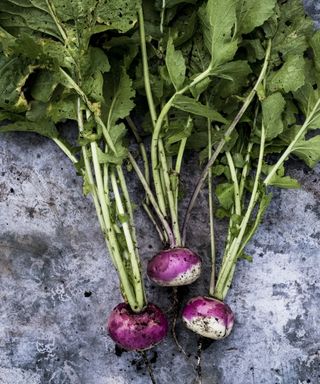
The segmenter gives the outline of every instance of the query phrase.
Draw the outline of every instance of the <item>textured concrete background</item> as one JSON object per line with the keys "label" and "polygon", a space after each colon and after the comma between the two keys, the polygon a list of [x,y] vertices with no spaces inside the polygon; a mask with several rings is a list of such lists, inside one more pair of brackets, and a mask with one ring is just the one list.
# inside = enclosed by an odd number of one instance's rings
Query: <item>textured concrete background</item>
{"label": "textured concrete background", "polygon": [[[121,299],[117,289],[117,278],[107,254],[91,201],[82,196],[81,181],[68,161],[54,144],[43,138],[30,134],[3,134],[0,141],[0,384],[124,384],[131,383],[146,384],[150,382],[140,355],[133,353],[118,353],[104,330],[105,321],[110,311]],[[298,162],[290,162],[290,174],[298,178],[302,185],[302,190],[276,192],[263,224],[247,250],[254,258],[254,263],[240,262],[235,281],[227,300],[236,314],[236,325],[229,339],[207,345],[203,355],[203,384],[293,384],[320,383],[320,279],[320,166],[310,172]],[[196,362],[192,355],[188,361],[178,352],[170,335],[164,342],[148,354],[159,384],[173,383],[191,384],[195,375],[192,365]],[[193,216],[190,246],[199,252],[204,259],[208,256],[209,244],[206,208],[206,193],[202,192]],[[161,246],[153,229],[142,212],[137,212],[137,219],[142,257],[145,263]],[[158,303],[165,310],[170,307],[170,291],[152,286],[147,282],[150,301]],[[209,265],[200,280],[184,293],[184,300],[196,293],[206,293],[209,276]],[[179,339],[191,354],[196,350],[196,337],[179,326]],[[217,244],[220,251],[223,237],[223,225],[219,223]],[[130,182],[138,202],[142,192],[139,186]],[[320,13],[319,2],[308,1],[310,7]],[[194,172],[195,167],[189,166],[189,172]]]}

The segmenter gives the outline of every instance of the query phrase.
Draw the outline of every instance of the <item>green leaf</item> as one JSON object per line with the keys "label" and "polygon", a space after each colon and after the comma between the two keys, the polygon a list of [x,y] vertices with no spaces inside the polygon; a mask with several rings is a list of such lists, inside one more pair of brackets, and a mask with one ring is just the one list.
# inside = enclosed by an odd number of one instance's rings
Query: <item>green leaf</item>
{"label": "green leaf", "polygon": [[277,92],[269,96],[264,100],[262,102],[262,109],[263,121],[266,133],[266,139],[271,140],[278,136],[283,131],[284,127],[282,119],[282,113],[284,112],[285,104],[285,100],[281,94],[281,93]]}
{"label": "green leaf", "polygon": [[184,58],[181,51],[175,50],[172,37],[171,36],[168,40],[165,60],[167,68],[171,81],[174,86],[176,90],[180,90],[182,87],[185,80],[186,67]]}
{"label": "green leaf", "polygon": [[115,156],[112,152],[108,153],[103,152],[100,148],[97,149],[98,159],[99,163],[104,164],[121,164],[123,160],[123,159],[127,157],[127,149],[123,147],[122,148],[122,149],[117,148],[117,156]]}
{"label": "green leaf", "polygon": [[48,102],[50,99],[59,82],[59,78],[56,73],[46,70],[41,70],[35,78],[31,87],[31,94],[34,99],[38,101],[44,102]]}
{"label": "green leaf", "polygon": [[305,81],[304,69],[305,65],[305,59],[301,56],[290,56],[279,70],[273,73],[269,76],[268,83],[268,87],[270,92],[283,91],[287,93],[291,91],[293,92],[298,90],[302,86],[304,85]]}
{"label": "green leaf", "polygon": [[216,73],[217,76],[225,75],[229,78],[226,81],[225,79],[221,80],[215,92],[223,98],[227,98],[228,96],[237,94],[242,88],[248,84],[249,80],[249,76],[252,72],[251,68],[246,60],[235,60],[237,61],[230,62],[220,66]]}
{"label": "green leaf", "polygon": [[76,107],[77,96],[74,95],[67,98],[62,98],[57,101],[49,103],[47,106],[47,116],[52,119],[53,122],[56,123],[63,121],[70,120],[77,120],[77,116]]}
{"label": "green leaf", "polygon": [[[294,94],[295,99],[299,102],[299,106],[304,114],[306,116],[310,115],[320,97],[320,93],[318,87],[313,88],[312,84],[308,82],[296,92]],[[320,110],[317,110],[312,119],[308,125],[308,129],[318,129],[320,126]]]}
{"label": "green leaf", "polygon": [[299,140],[294,147],[292,153],[301,159],[310,167],[315,167],[320,160],[320,135],[318,135],[308,140]]}
{"label": "green leaf", "polygon": [[106,114],[107,127],[112,130],[118,120],[127,117],[130,113],[134,106],[133,99],[135,95],[135,92],[132,85],[132,81],[126,72],[124,67],[122,67],[118,74],[114,72],[109,75],[106,79],[104,90],[107,115]]}
{"label": "green leaf", "polygon": [[229,210],[233,205],[234,201],[234,185],[230,183],[222,183],[217,186],[215,192],[217,197],[220,204],[225,210]]}
{"label": "green leaf", "polygon": [[[308,42],[308,38],[312,36],[314,28],[312,19],[310,17],[306,16],[302,0],[289,0],[280,5],[280,14],[278,17],[277,23],[275,27],[276,31],[272,43],[272,61],[278,66],[280,58],[279,51],[285,60],[290,56],[303,56],[303,54],[309,46]],[[277,20],[277,15],[274,16]]]}
{"label": "green leaf", "polygon": [[260,26],[268,19],[273,15],[274,9],[276,4],[276,0],[240,0],[236,2],[237,4],[237,11],[238,17],[237,30],[238,34],[247,34],[253,31],[256,27]]}
{"label": "green leaf", "polygon": [[56,138],[58,137],[58,133],[53,123],[48,121],[40,121],[36,122],[24,121],[18,121],[13,123],[2,126],[0,126],[0,132],[33,132],[49,138]]}
{"label": "green leaf", "polygon": [[[91,0],[96,6],[97,22],[103,24],[100,29],[97,26],[95,32],[100,32],[103,30],[117,30],[122,33],[126,32],[133,28],[137,24],[138,18],[138,10],[140,6],[141,2],[140,0],[116,0],[118,1],[103,0],[101,1]],[[64,4],[64,0],[59,0]],[[73,0],[77,2],[80,0]]]}
{"label": "green leaf", "polygon": [[27,110],[28,104],[23,91],[23,88],[27,80],[34,69],[33,67],[23,60],[19,59],[18,57],[10,58],[5,57],[1,51],[0,53],[0,108],[2,108],[14,112],[21,112]]}
{"label": "green leaf", "polygon": [[196,2],[196,0],[166,0],[165,5],[166,8],[171,8],[175,6],[176,5],[183,3],[195,4]]}
{"label": "green leaf", "polygon": [[199,16],[202,23],[205,44],[211,55],[211,66],[213,70],[220,65],[229,61],[233,58],[237,48],[238,42],[232,35],[233,29],[237,21],[236,10],[237,2],[234,0],[208,0],[199,10]]}
{"label": "green leaf", "polygon": [[246,260],[251,263],[252,261],[253,263],[253,257],[243,252],[244,253],[241,253],[238,257],[239,259],[243,259]]}
{"label": "green leaf", "polygon": [[186,112],[204,117],[211,119],[212,121],[216,121],[222,123],[227,123],[227,120],[219,113],[213,110],[212,108],[202,104],[194,99],[183,95],[176,95],[173,103],[174,107]]}
{"label": "green leaf", "polygon": [[319,31],[315,32],[313,36],[310,40],[310,44],[313,51],[314,57],[314,64],[317,71],[318,72],[320,73],[320,31],[318,30]]}
{"label": "green leaf", "polygon": [[284,176],[282,177],[277,174],[275,174],[272,178],[269,183],[269,185],[271,185],[282,188],[293,188],[293,189],[301,187],[299,183],[296,179],[294,179],[289,176]]}

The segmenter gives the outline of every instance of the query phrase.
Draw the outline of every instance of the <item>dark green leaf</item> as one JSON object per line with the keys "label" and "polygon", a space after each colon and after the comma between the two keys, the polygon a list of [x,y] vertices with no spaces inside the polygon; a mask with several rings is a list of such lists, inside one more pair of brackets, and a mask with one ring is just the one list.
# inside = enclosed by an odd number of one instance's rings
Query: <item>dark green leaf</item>
{"label": "dark green leaf", "polygon": [[18,121],[13,123],[2,126],[0,126],[0,132],[33,132],[49,138],[54,138],[58,137],[58,133],[53,123],[48,121],[29,122],[27,121]]}

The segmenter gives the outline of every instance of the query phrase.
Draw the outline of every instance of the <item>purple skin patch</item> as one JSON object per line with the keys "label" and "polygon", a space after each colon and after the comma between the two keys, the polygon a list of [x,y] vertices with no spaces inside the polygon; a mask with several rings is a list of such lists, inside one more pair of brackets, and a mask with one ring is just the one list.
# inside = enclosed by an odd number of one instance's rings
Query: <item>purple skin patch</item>
{"label": "purple skin patch", "polygon": [[138,313],[133,312],[128,304],[124,303],[121,303],[115,307],[111,313],[107,323],[107,329],[110,336],[118,345],[126,350],[131,351],[137,350],[138,351],[145,350],[150,348],[162,341],[167,334],[168,330],[168,321],[162,310],[155,305],[150,303],[142,312]]}
{"label": "purple skin patch", "polygon": [[170,281],[178,278],[192,269],[196,265],[201,265],[201,258],[196,254],[190,250],[186,248],[172,248],[174,249],[164,250],[157,254],[148,262],[147,271],[149,278],[157,282],[170,282]]}
{"label": "purple skin patch", "polygon": [[182,317],[191,322],[194,318],[199,317],[205,318],[212,317],[216,318],[221,323],[225,325],[226,329],[232,328],[234,323],[234,315],[230,307],[226,304],[219,300],[212,298],[208,297],[198,296],[188,301],[184,308],[182,313]]}

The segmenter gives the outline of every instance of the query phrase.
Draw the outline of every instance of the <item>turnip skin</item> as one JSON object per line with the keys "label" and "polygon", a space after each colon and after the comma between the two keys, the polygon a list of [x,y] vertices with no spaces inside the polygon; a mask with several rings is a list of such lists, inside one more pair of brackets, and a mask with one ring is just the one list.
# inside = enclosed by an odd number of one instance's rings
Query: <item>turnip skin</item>
{"label": "turnip skin", "polygon": [[217,299],[211,297],[199,296],[189,300],[182,311],[182,319],[187,328],[204,337],[216,340],[220,340],[230,335],[234,324],[234,315],[231,309],[228,305]]}
{"label": "turnip skin", "polygon": [[200,257],[195,253],[187,248],[182,248],[178,247],[159,252],[149,261],[147,269],[147,274],[152,281],[161,286],[166,286],[170,287],[187,285],[192,283],[197,280],[201,273],[201,266],[202,262]]}
{"label": "turnip skin", "polygon": [[107,326],[107,331],[116,344],[128,351],[141,351],[149,349],[162,341],[167,335],[169,327],[167,318],[160,308],[150,302],[145,309],[138,313],[132,311],[128,304],[124,303],[119,303],[112,311],[108,319]]}

